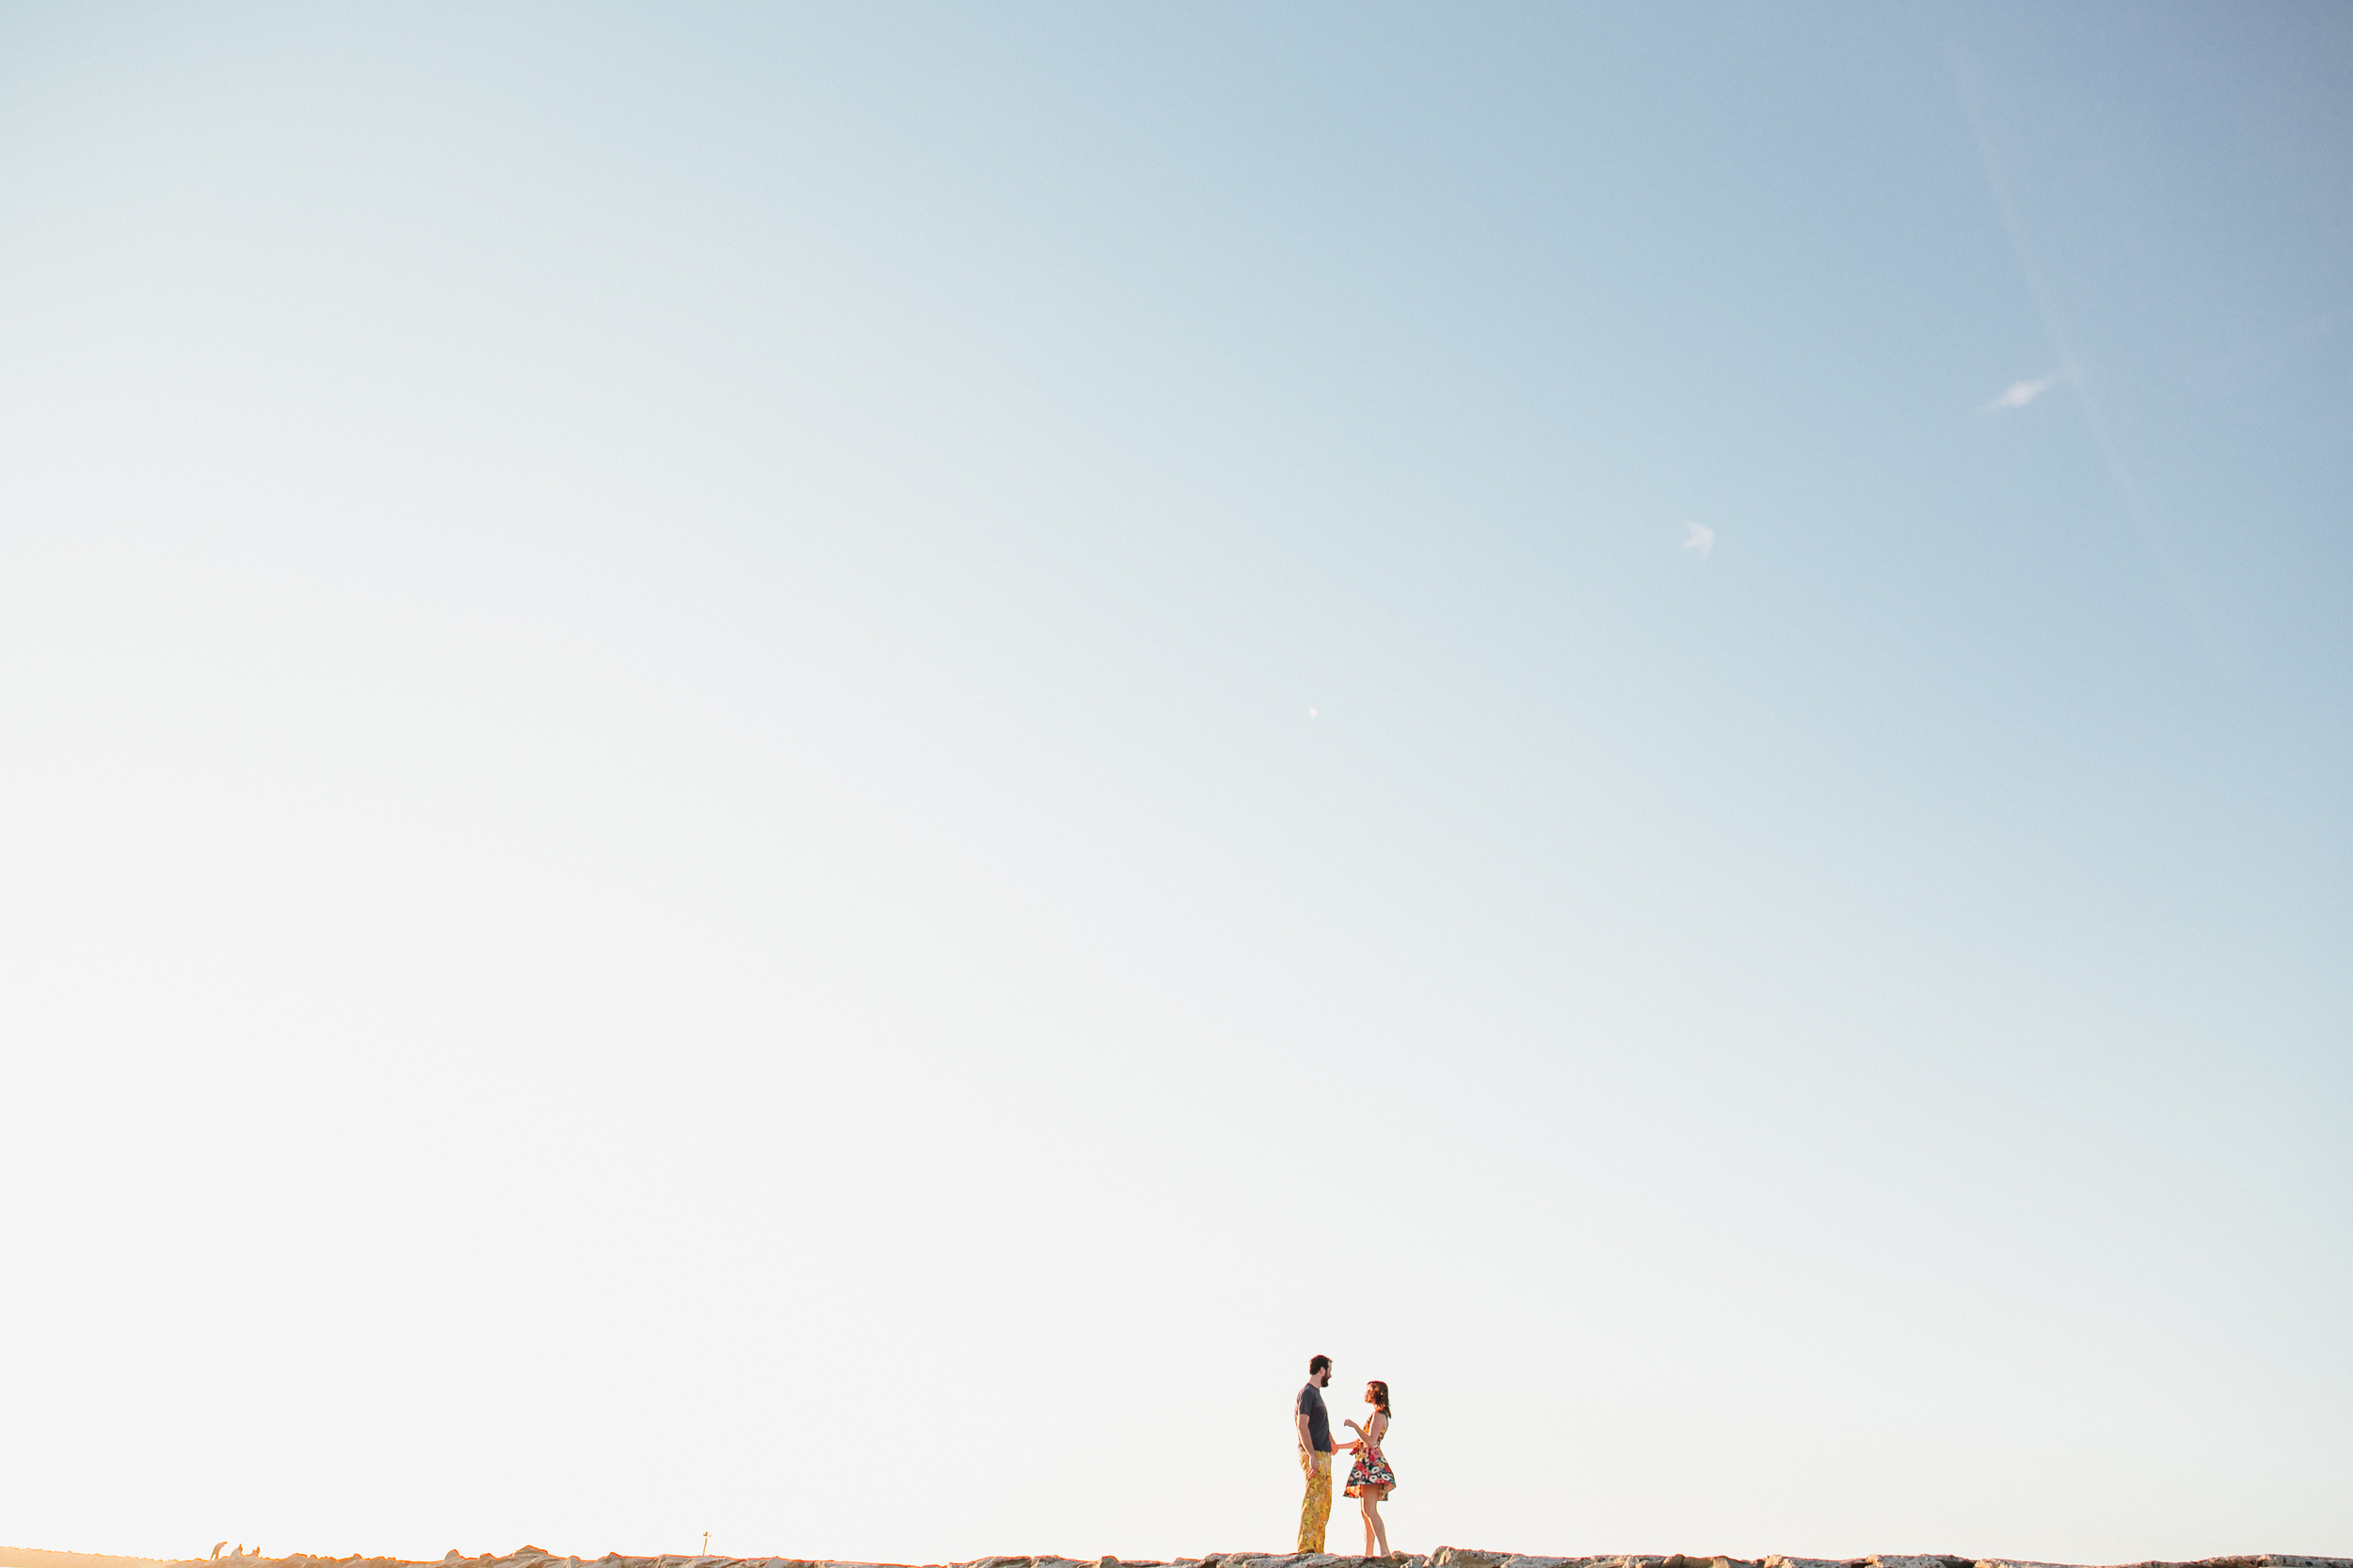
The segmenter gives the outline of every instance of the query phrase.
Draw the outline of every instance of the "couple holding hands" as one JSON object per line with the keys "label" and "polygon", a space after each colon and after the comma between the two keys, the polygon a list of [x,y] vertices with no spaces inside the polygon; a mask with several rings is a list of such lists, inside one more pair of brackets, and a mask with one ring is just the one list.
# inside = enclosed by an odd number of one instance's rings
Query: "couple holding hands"
{"label": "couple holding hands", "polygon": [[[1321,1553],[1332,1503],[1332,1470],[1335,1447],[1321,1390],[1330,1383],[1333,1363],[1328,1355],[1315,1355],[1309,1363],[1309,1379],[1293,1402],[1300,1458],[1306,1483],[1300,1519],[1298,1550]],[[1373,1412],[1365,1425],[1347,1419],[1342,1424],[1358,1434],[1354,1440],[1337,1445],[1339,1449],[1355,1451],[1357,1457],[1347,1480],[1346,1495],[1360,1500],[1364,1522],[1366,1557],[1388,1556],[1389,1546],[1379,1505],[1396,1486],[1396,1480],[1382,1451],[1381,1443],[1391,1422],[1387,1384],[1376,1381],[1368,1383],[1364,1398]]]}

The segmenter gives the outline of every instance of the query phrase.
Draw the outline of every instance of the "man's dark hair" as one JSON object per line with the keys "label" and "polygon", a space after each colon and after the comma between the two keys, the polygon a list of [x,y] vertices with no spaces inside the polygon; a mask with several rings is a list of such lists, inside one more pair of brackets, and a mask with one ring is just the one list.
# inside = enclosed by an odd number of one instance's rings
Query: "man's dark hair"
{"label": "man's dark hair", "polygon": [[1309,1372],[1311,1376],[1317,1372],[1328,1369],[1332,1365],[1332,1359],[1327,1355],[1319,1354],[1312,1357],[1309,1366]]}

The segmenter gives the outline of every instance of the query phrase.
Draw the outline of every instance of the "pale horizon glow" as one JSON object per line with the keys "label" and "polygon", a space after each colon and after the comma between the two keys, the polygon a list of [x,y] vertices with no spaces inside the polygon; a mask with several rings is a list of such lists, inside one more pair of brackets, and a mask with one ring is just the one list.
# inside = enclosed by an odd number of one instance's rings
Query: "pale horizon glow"
{"label": "pale horizon glow", "polygon": [[2353,1546],[2353,592],[2352,12],[2331,7],[1337,7],[286,6],[231,3],[0,12],[0,1536],[12,1545],[140,1554],[685,1551],[895,1562],[1288,1549],[1299,1498],[1288,1409],[1313,1352],[1336,1357],[1335,1415],[1391,1384],[1395,1546],[2124,1561]]}

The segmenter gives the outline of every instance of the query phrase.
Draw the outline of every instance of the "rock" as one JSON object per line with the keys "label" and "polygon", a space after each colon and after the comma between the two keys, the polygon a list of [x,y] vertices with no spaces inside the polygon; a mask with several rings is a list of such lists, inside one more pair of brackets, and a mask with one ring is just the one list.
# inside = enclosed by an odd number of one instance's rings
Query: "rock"
{"label": "rock", "polygon": [[[1681,1554],[1564,1557],[1441,1546],[1426,1557],[1403,1554],[1368,1560],[1332,1553],[1213,1552],[1174,1564],[1106,1556],[1091,1560],[1053,1556],[997,1555],[947,1568],[2071,1568],[2067,1565],[1943,1554],[1881,1554],[1848,1560],[1811,1560],[1773,1554],[1755,1560]],[[584,1568],[583,1560],[527,1544],[504,1557],[487,1552],[470,1560],[454,1549],[436,1563],[353,1554],[337,1559],[296,1552],[266,1560],[251,1555],[239,1560],[238,1568]],[[780,1558],[745,1559],[677,1555],[642,1556],[607,1552],[592,1568],[905,1568],[894,1565]],[[72,1554],[16,1552],[0,1559],[0,1568],[228,1568],[224,1561],[198,1557],[167,1563]],[[2353,1559],[2287,1554],[2242,1554],[2190,1561],[2147,1561],[2118,1568],[2353,1568]]]}
{"label": "rock", "polygon": [[1475,1548],[1459,1548],[1442,1545],[1430,1554],[1431,1568],[1500,1568],[1516,1554]]}

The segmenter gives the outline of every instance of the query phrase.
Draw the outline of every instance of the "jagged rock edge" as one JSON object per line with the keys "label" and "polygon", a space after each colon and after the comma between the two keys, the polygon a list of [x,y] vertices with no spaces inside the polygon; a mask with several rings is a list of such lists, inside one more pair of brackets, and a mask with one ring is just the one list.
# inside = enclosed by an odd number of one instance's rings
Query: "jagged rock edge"
{"label": "jagged rock edge", "polygon": [[[1049,1554],[988,1556],[958,1563],[920,1565],[774,1557],[749,1558],[685,1555],[567,1557],[528,1546],[508,1554],[464,1557],[455,1552],[432,1561],[382,1557],[291,1555],[279,1558],[239,1557],[235,1568],[2079,1568],[2073,1565],[1939,1554],[1886,1554],[1837,1560],[1769,1555],[1755,1560],[1680,1554],[1623,1554],[1562,1557],[1442,1546],[1426,1555],[1403,1554],[1371,1560],[1336,1554],[1220,1552],[1173,1560],[1079,1559]],[[2353,1559],[2265,1552],[2180,1561],[2154,1560],[2106,1568],[2353,1568]],[[226,1560],[199,1558],[171,1561],[163,1568],[225,1568]]]}

